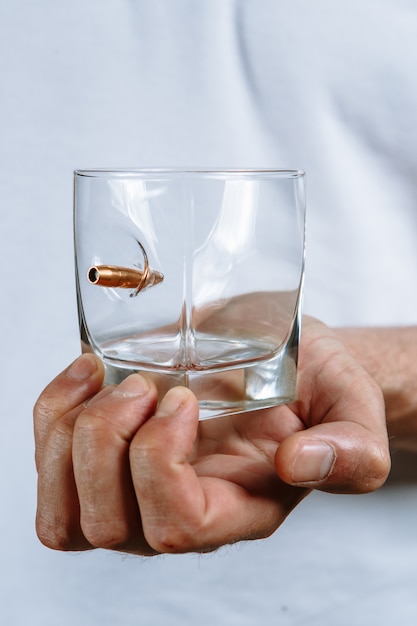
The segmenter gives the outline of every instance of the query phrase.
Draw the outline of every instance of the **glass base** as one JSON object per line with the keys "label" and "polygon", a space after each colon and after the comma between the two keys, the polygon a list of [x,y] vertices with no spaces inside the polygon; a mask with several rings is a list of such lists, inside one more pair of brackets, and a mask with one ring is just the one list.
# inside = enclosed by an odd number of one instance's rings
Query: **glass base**
{"label": "glass base", "polygon": [[[123,364],[120,360],[114,361],[98,353],[105,366],[105,384],[118,384],[132,373],[141,373],[154,381],[158,389],[159,401],[168,390],[176,386],[186,386],[196,395],[200,409],[199,420],[208,419],[221,416],[257,410],[291,402],[295,400],[298,347],[300,329],[299,320],[296,318],[289,336],[280,349],[272,358],[258,360],[254,362],[242,362],[233,366],[200,370],[186,369],[155,369],[143,364],[137,365],[130,363]],[[83,351],[92,351],[92,347],[83,340]]]}

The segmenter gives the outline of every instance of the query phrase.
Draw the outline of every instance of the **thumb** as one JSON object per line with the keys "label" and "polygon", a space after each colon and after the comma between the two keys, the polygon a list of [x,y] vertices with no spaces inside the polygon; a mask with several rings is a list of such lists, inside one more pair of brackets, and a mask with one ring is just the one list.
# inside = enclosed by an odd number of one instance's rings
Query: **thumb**
{"label": "thumb", "polygon": [[283,440],[279,446],[275,458],[275,467],[280,478],[289,485],[313,488],[336,493],[366,493],[379,488],[386,480],[390,467],[389,453],[386,440],[380,440],[359,424],[351,423],[329,423],[318,425],[292,435]]}

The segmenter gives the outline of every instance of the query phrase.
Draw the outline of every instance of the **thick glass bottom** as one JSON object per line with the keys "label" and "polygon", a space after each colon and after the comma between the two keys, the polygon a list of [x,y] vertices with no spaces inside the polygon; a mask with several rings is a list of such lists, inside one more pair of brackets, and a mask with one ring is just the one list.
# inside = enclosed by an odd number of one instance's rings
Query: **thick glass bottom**
{"label": "thick glass bottom", "polygon": [[[129,360],[122,360],[123,353],[113,345],[112,349],[107,349],[98,355],[105,364],[106,373],[105,384],[117,384],[132,373],[140,372],[153,380],[157,386],[160,400],[170,388],[177,386],[186,386],[196,395],[200,408],[200,420],[219,416],[256,410],[290,402],[295,399],[296,377],[299,329],[299,324],[296,318],[291,332],[278,352],[272,354],[263,346],[251,347],[246,354],[247,360],[234,360],[231,356],[231,346],[226,346],[224,354],[230,357],[216,362],[216,367],[210,367],[210,358],[206,362],[205,367],[201,367],[201,363],[194,366],[190,362],[187,367],[155,367],[143,361],[139,364]],[[90,352],[92,347],[83,342],[83,349]],[[242,355],[241,344],[239,352]]]}

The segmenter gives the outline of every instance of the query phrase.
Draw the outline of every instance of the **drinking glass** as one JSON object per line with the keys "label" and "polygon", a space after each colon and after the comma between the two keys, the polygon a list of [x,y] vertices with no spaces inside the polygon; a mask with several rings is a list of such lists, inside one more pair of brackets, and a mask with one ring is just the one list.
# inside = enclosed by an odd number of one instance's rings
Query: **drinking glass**
{"label": "drinking glass", "polygon": [[82,349],[97,354],[105,365],[107,384],[117,383],[133,372],[140,372],[154,379],[161,397],[172,386],[185,385],[194,392],[199,402],[201,419],[273,406],[294,400],[304,271],[305,211],[304,172],[296,170],[219,170],[140,169],[134,170],[79,170],[75,172],[74,209],[76,282]]}

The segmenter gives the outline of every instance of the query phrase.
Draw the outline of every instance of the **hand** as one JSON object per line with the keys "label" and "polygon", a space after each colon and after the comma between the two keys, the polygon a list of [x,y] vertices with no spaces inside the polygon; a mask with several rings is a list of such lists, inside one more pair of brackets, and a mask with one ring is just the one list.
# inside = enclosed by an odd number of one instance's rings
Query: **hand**
{"label": "hand", "polygon": [[358,361],[377,383],[383,392],[385,404],[386,420],[390,441],[390,447],[417,452],[417,326],[403,326],[401,327],[351,328],[338,328],[337,334]]}
{"label": "hand", "polygon": [[298,400],[291,405],[198,422],[198,405],[192,393],[183,387],[170,390],[157,408],[157,391],[150,381],[140,375],[132,375],[116,387],[102,387],[103,369],[99,360],[91,354],[84,354],[47,386],[35,406],[36,461],[39,475],[37,531],[42,542],[53,549],[81,550],[99,547],[146,555],[164,552],[209,551],[227,543],[265,537],[273,533],[299,502],[314,488],[335,492],[360,493],[376,489],[384,482],[390,467],[382,394],[373,380],[357,363],[332,331],[318,321],[305,319],[300,349],[298,379]]}

